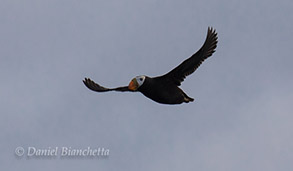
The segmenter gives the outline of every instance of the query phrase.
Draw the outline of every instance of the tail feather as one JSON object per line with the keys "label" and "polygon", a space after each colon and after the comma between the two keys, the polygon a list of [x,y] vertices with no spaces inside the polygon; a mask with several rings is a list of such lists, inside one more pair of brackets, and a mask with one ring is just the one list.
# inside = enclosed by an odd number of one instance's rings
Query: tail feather
{"label": "tail feather", "polygon": [[184,102],[189,103],[189,102],[193,102],[195,100],[193,98],[186,96],[184,98]]}

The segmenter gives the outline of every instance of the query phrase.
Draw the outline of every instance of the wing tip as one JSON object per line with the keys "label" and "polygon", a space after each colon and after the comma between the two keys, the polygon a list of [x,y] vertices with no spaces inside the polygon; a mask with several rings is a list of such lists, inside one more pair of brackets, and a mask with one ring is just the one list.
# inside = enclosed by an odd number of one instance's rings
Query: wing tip
{"label": "wing tip", "polygon": [[87,78],[85,77],[83,81],[82,79],[83,82],[86,86],[87,87],[90,89],[91,89],[90,85],[91,85],[93,81],[89,78]]}
{"label": "wing tip", "polygon": [[101,86],[93,81],[89,78],[85,78],[83,81],[83,82],[88,89],[89,87],[89,89],[94,91],[101,92],[108,91],[108,89]]}
{"label": "wing tip", "polygon": [[210,42],[211,47],[210,45],[208,56],[210,56],[216,51],[218,40],[218,35],[217,37],[218,33],[215,31],[217,30],[212,27],[210,25],[208,28],[206,41],[209,42]]}
{"label": "wing tip", "polygon": [[209,26],[208,29],[208,33],[211,33],[217,35],[216,29],[211,26]]}

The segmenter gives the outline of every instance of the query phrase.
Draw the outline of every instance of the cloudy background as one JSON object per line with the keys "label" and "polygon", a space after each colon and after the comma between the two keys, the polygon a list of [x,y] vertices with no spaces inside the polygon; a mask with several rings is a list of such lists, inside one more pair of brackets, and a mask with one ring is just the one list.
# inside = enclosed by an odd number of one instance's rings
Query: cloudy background
{"label": "cloudy background", "polygon": [[[171,1],[149,0],[138,1],[130,0],[85,1],[71,0],[0,0],[0,7],[0,113],[1,144],[0,159],[0,170],[87,170],[122,170],[137,171],[162,170],[175,171],[184,170],[221,171],[248,170],[287,171],[293,169],[293,131],[292,54],[293,31],[292,16],[293,2],[289,0],[248,0],[244,1],[224,0],[214,0],[196,1],[191,0]],[[167,72],[198,50],[204,41],[208,26],[214,27],[218,33],[219,41],[216,53],[201,65],[199,69],[185,80],[182,87],[188,95],[196,99],[193,103],[172,106],[158,104],[146,98],[139,93],[107,93],[99,94],[88,90],[82,83],[83,77],[88,77],[105,86],[110,87],[125,85],[136,75],[158,76]],[[18,146],[44,148],[53,147],[91,148],[102,147],[110,149],[110,156],[106,158],[54,158],[38,157],[34,158],[18,157],[13,153]]]}

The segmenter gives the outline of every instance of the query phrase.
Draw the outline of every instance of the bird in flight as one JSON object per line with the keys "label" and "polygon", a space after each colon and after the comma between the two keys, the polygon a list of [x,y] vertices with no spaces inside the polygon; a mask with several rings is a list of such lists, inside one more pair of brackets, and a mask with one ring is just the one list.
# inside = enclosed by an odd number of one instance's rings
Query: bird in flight
{"label": "bird in flight", "polygon": [[194,99],[190,97],[183,92],[179,87],[184,80],[186,76],[191,74],[200,66],[203,61],[209,57],[214,53],[217,46],[218,39],[217,35],[216,30],[212,28],[208,28],[206,40],[200,49],[194,54],[172,70],[164,75],[155,77],[150,77],[143,75],[137,76],[131,80],[128,86],[119,87],[115,88],[107,88],[100,85],[88,78],[84,78],[83,82],[88,89],[98,92],[116,91],[123,92],[140,92],[149,98],[159,103],[164,104],[180,104],[184,102],[187,103],[194,101]]}

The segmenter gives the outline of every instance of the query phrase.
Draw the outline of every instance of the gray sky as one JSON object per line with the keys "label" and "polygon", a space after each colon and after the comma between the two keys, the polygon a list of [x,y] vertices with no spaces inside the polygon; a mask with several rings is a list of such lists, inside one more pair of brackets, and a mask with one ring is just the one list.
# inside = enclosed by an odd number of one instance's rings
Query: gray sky
{"label": "gray sky", "polygon": [[[244,1],[222,0],[190,1],[192,0],[170,1],[146,0],[141,1],[121,0],[94,1],[60,0],[42,1],[38,0],[0,0],[0,75],[1,79],[0,90],[1,117],[0,121],[1,137],[0,170],[33,170],[41,168],[45,170],[121,170],[138,171],[161,170],[176,171],[180,170],[223,171],[246,170],[287,171],[293,169],[293,126],[292,59],[291,50],[293,38],[292,31],[293,2],[289,0],[274,1],[270,0],[248,0]],[[83,77],[89,77],[102,85],[109,87],[127,85],[134,76],[139,75],[157,76],[169,71],[198,50],[204,41],[208,26],[213,26],[218,32],[219,41],[216,53],[202,64],[195,73],[187,78],[181,86],[188,95],[196,100],[192,103],[172,106],[158,104],[146,98],[139,93],[95,93],[87,89],[82,82]],[[25,149],[29,147],[45,148],[52,147],[92,148],[103,147],[110,150],[109,158],[75,158],[17,157],[14,152],[19,145]]]}

